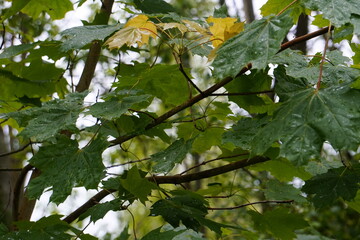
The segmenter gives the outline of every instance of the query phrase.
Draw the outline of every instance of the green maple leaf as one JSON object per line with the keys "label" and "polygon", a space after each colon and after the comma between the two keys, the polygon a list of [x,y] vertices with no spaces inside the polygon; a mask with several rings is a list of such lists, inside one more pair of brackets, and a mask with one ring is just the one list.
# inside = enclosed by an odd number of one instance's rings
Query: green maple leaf
{"label": "green maple leaf", "polygon": [[158,64],[150,68],[148,64],[142,63],[138,63],[133,66],[131,65],[121,65],[118,77],[119,81],[113,85],[120,90],[127,89],[132,89],[141,90],[144,94],[148,94],[156,97],[162,100],[166,105],[175,106],[187,100],[188,96],[188,88],[186,80],[178,69],[178,65],[172,65]]}
{"label": "green maple leaf", "polygon": [[221,227],[230,227],[230,226],[222,224],[217,223],[205,218],[205,216],[207,213],[207,203],[201,195],[187,191],[175,190],[177,191],[172,191],[173,197],[166,199],[162,199],[158,201],[153,204],[151,209],[150,216],[162,216],[164,220],[174,227],[178,227],[180,224],[180,222],[190,229],[197,231],[201,226],[205,226],[209,228],[213,231],[220,235],[221,233]]}
{"label": "green maple leaf", "polygon": [[282,239],[294,239],[296,236],[293,230],[301,229],[307,227],[308,225],[301,215],[297,214],[291,213],[286,209],[282,208],[279,208],[274,210],[265,212],[264,214],[256,213],[258,212],[251,211],[250,214],[255,224],[255,228],[262,232],[264,231],[268,232],[272,234],[277,238]]}
{"label": "green maple leaf", "polygon": [[92,25],[88,26],[83,26],[67,29],[60,33],[63,36],[64,40],[61,45],[60,49],[65,52],[75,49],[80,49],[95,40],[99,40],[103,41],[107,37],[120,28],[122,27],[118,25]]}
{"label": "green maple leaf", "polygon": [[169,240],[174,239],[174,237],[179,235],[186,231],[186,229],[181,230],[177,231],[171,230],[161,232],[161,227],[158,228],[153,230],[144,236],[141,240]]}
{"label": "green maple leaf", "polygon": [[56,203],[62,203],[71,193],[72,187],[83,186],[87,189],[96,189],[98,184],[105,175],[104,170],[105,168],[103,164],[101,155],[108,145],[108,142],[98,138],[82,149],[78,149],[78,145],[77,141],[61,136],[58,140],[56,144],[46,145],[40,148],[39,152],[30,160],[30,163],[42,172],[40,176],[32,180],[28,187],[29,196],[32,198],[38,198],[46,188],[51,187],[53,192],[49,200]]}
{"label": "green maple leaf", "polygon": [[136,197],[144,204],[147,199],[148,195],[150,195],[152,189],[157,189],[157,187],[154,183],[150,182],[142,176],[136,166],[133,166],[127,173],[127,175],[125,179],[120,179],[120,180],[122,187],[128,191]]}
{"label": "green maple leaf", "polygon": [[118,198],[115,199],[107,202],[106,202],[98,204],[90,208],[84,213],[81,215],[80,215],[79,219],[80,221],[90,216],[90,221],[94,222],[94,223],[98,220],[103,218],[109,211],[120,211],[121,209],[121,205],[123,201],[122,199]]}
{"label": "green maple leaf", "polygon": [[118,118],[122,115],[128,111],[128,109],[132,107],[137,104],[144,103],[148,106],[150,103],[149,98],[152,96],[148,95],[137,95],[137,93],[133,91],[123,91],[119,92],[112,93],[105,97],[107,100],[104,102],[100,102],[96,103],[90,107],[88,113],[98,118],[103,118],[107,120],[112,120]]}
{"label": "green maple leaf", "polygon": [[58,135],[60,131],[64,130],[77,131],[76,124],[75,126],[79,113],[81,112],[83,100],[87,93],[83,93],[74,93],[70,94],[64,99],[57,99],[44,103],[42,107],[36,107],[16,112],[8,113],[7,116],[13,118],[18,122],[20,126],[26,128],[19,135],[29,139],[30,138],[35,141],[53,140]]}
{"label": "green maple leaf", "polygon": [[360,15],[360,2],[357,0],[345,0],[341,1],[333,0],[304,0],[303,2],[307,8],[316,11],[322,11],[324,18],[329,19],[331,23],[338,27],[346,23],[350,23],[352,14]]}
{"label": "green maple leaf", "polygon": [[360,179],[360,169],[358,165],[350,169],[343,167],[331,169],[326,173],[316,176],[311,179],[307,180],[302,188],[303,191],[308,194],[315,194],[312,199],[315,206],[319,208],[330,205],[337,199],[341,197],[345,200],[349,201],[355,198],[356,194],[359,189]]}
{"label": "green maple leaf", "polygon": [[301,193],[300,189],[298,189],[286,183],[283,183],[276,180],[270,180],[267,184],[267,186],[264,192],[266,199],[271,200],[293,200],[297,202],[302,203],[306,202],[306,199],[302,196],[300,195]]}
{"label": "green maple leaf", "polygon": [[174,142],[166,149],[165,150],[152,155],[151,156],[151,160],[155,162],[155,166],[154,164],[153,169],[156,173],[157,172],[167,173],[172,170],[177,163],[181,163],[182,161],[190,150],[192,146],[193,140],[193,139],[186,141],[186,143],[184,139],[179,139]]}
{"label": "green maple leaf", "polygon": [[71,1],[69,0],[54,0],[50,1],[46,0],[30,0],[26,5],[21,11],[27,14],[35,19],[38,18],[41,13],[44,12],[48,13],[52,20],[60,19],[64,17],[67,12],[73,10],[73,5]]}
{"label": "green maple leaf", "polygon": [[304,11],[304,8],[298,0],[296,3],[293,3],[293,0],[269,0],[260,8],[262,16],[267,16],[273,14],[277,14],[284,9],[290,5],[288,4],[293,4],[288,8],[292,11],[290,11],[290,14],[293,18],[295,23],[297,21],[300,14]]}
{"label": "green maple leaf", "polygon": [[282,42],[288,31],[293,26],[292,18],[285,14],[278,16],[270,16],[253,22],[245,26],[245,30],[239,34],[225,42],[217,51],[217,55],[213,63],[215,77],[221,79],[228,76],[235,77],[243,67],[245,67],[248,63],[252,63],[252,69],[265,69],[269,62],[270,58],[276,54],[280,48]]}
{"label": "green maple leaf", "polygon": [[[347,149],[352,150],[357,149],[360,142],[360,128],[358,124],[360,117],[360,104],[358,100],[360,97],[360,91],[351,89],[348,84],[341,85],[318,90],[311,88],[300,90],[303,85],[303,80],[299,79],[291,79],[292,85],[298,80],[298,89],[291,94],[282,104],[275,113],[273,119],[258,132],[252,141],[252,155],[264,154],[271,146],[275,142],[281,142],[280,149],[280,156],[284,157],[292,161],[298,165],[305,164],[309,159],[318,158],[324,141],[329,141],[332,146],[336,149]],[[283,77],[280,73],[284,70],[280,68],[274,71],[276,76],[281,89],[285,89],[284,85],[289,84],[288,77]]]}

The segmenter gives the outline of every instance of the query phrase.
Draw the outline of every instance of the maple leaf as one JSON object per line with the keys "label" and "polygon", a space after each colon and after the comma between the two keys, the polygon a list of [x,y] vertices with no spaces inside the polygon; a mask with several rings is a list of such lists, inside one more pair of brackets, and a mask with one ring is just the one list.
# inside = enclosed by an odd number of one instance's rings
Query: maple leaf
{"label": "maple leaf", "polygon": [[223,43],[223,42],[232,37],[243,31],[244,27],[244,22],[236,23],[237,19],[228,17],[226,18],[220,18],[208,17],[207,20],[208,23],[213,23],[213,25],[209,27],[210,32],[212,33],[212,37],[209,39],[212,40],[213,47],[217,47]]}
{"label": "maple leaf", "polygon": [[143,15],[139,15],[129,20],[125,25],[123,29],[122,29],[117,32],[104,43],[109,46],[110,50],[120,48],[124,45],[131,46],[137,43],[140,47],[144,44],[148,43],[150,36],[156,38],[157,34],[157,30],[156,26],[153,22],[149,21],[147,16]]}
{"label": "maple leaf", "polygon": [[171,22],[172,23],[160,23],[156,25],[160,27],[164,30],[163,31],[170,29],[175,28],[176,28],[183,34],[189,31],[187,27],[184,24]]}
{"label": "maple leaf", "polygon": [[195,31],[201,34],[206,36],[209,35],[209,32],[199,24],[195,22],[188,20],[182,20],[184,23],[188,25],[190,30]]}

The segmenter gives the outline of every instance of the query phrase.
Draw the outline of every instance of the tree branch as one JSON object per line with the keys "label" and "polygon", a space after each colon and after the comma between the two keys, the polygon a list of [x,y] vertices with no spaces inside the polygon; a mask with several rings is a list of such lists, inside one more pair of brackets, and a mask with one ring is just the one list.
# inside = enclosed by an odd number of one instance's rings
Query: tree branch
{"label": "tree branch", "polygon": [[206,209],[211,210],[232,210],[244,207],[251,205],[259,204],[270,203],[278,203],[276,204],[283,203],[291,203],[295,201],[293,200],[263,200],[265,201],[260,201],[244,204],[232,207],[225,207],[213,208],[209,207]]}
{"label": "tree branch", "polygon": [[13,151],[6,153],[0,154],[0,157],[3,157],[11,155],[22,151],[26,149],[31,143],[28,143],[26,144],[22,147],[14,151]]}
{"label": "tree branch", "polygon": [[[77,92],[82,92],[88,89],[92,80],[100,55],[101,49],[101,43],[98,41],[94,41],[91,46],[85,64],[83,71],[76,89]],[[107,24],[108,21],[110,17],[112,8],[114,1],[115,0],[103,0],[102,2],[102,6],[100,11],[97,15],[98,19],[101,19],[98,24]]]}
{"label": "tree branch", "polygon": [[[195,173],[183,175],[165,176],[152,176],[145,178],[148,180],[157,184],[179,184],[192,181],[208,178],[232,171],[237,169],[246,167],[252,165],[270,160],[265,157],[258,156],[256,157],[235,162],[219,167]],[[62,220],[66,222],[70,223],[76,220],[79,216],[87,211],[90,207],[94,206],[100,202],[103,198],[112,193],[116,191],[115,189],[105,189],[96,194],[89,200],[69,215]]]}

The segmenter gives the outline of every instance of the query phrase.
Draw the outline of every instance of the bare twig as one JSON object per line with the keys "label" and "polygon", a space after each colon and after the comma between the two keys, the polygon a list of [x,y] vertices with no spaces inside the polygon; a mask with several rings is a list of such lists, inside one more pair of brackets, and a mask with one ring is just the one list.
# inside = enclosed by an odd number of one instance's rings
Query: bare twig
{"label": "bare twig", "polygon": [[251,92],[247,92],[231,93],[215,93],[209,95],[211,96],[238,96],[247,95],[251,95],[262,94],[275,92],[272,90],[267,90],[265,91]]}
{"label": "bare twig", "polygon": [[230,156],[220,157],[213,159],[205,161],[202,162],[186,170],[179,174],[182,175],[192,170],[193,169],[194,169],[207,164],[214,161],[226,159],[238,157],[241,156],[245,156],[250,154],[247,153],[241,153],[243,154],[238,154]]}
{"label": "bare twig", "polygon": [[209,207],[206,209],[211,210],[232,210],[245,207],[251,205],[260,204],[275,203],[279,204],[283,203],[287,203],[288,204],[294,202],[294,200],[263,200],[265,201],[261,201],[249,203],[236,206],[232,207],[223,207],[213,208]]}
{"label": "bare twig", "polygon": [[26,144],[22,147],[16,150],[6,153],[0,154],[0,157],[3,157],[11,155],[22,151],[26,149],[30,144],[31,143],[28,143]]}

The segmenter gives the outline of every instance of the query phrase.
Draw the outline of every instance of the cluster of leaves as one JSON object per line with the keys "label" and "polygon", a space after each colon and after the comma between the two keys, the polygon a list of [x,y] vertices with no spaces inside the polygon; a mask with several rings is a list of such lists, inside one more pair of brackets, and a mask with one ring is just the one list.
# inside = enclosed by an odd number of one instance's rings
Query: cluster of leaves
{"label": "cluster of leaves", "polygon": [[[75,236],[81,239],[94,239],[68,224],[77,219],[81,221],[89,217],[93,223],[101,219],[110,211],[123,211],[136,204],[151,205],[149,217],[162,216],[163,225],[145,234],[142,239],[204,239],[200,232],[205,226],[218,236],[225,234],[241,234],[248,239],[271,236],[282,239],[309,239],[315,230],[297,208],[309,208],[310,201],[316,209],[325,208],[340,200],[359,212],[360,169],[356,154],[360,143],[360,90],[359,44],[351,42],[352,36],[360,36],[360,2],[348,0],[337,4],[333,1],[307,0],[269,0],[262,8],[262,18],[251,23],[245,23],[223,15],[222,8],[205,19],[189,19],[181,17],[172,6],[161,0],[128,1],[125,10],[132,12],[128,7],[142,12],[131,17],[125,24],[109,25],[88,25],[68,29],[60,33],[61,39],[31,42],[8,47],[0,54],[1,67],[0,110],[3,125],[8,124],[20,130],[17,137],[25,143],[39,144],[39,149],[27,163],[41,171],[40,176],[32,179],[27,187],[27,197],[38,200],[45,191],[52,190],[50,201],[58,204],[64,202],[71,195],[73,188],[102,189],[91,201],[61,220],[57,215],[45,217],[36,222],[17,223],[19,231],[8,232],[2,228],[1,233],[7,239],[30,239],[34,237],[64,239]],[[99,43],[103,44],[103,52],[110,58],[120,52],[147,52],[154,44],[157,49],[163,48],[175,57],[172,63],[157,63],[156,55],[150,58],[153,64],[134,62],[130,64],[119,62],[115,70],[117,78],[110,91],[104,92],[96,102],[83,104],[88,91],[70,93],[65,73],[69,70],[54,64],[63,58],[71,65],[79,52],[86,51]],[[325,51],[309,57],[299,52],[282,47],[282,42],[301,14],[311,14],[311,11],[320,11],[313,22],[319,26],[329,26],[323,31],[328,39],[335,26],[334,42],[349,41],[355,54],[352,60],[344,57],[339,50],[327,51],[329,40],[325,42]],[[225,195],[257,200],[263,203],[295,201],[296,206],[262,208],[244,212],[244,218],[250,219],[251,224],[236,220],[246,226],[241,227],[209,220],[211,200]],[[232,170],[249,167],[250,175],[266,183],[260,186],[263,195],[242,189],[224,178],[197,191],[175,189],[162,184],[180,184],[224,174]],[[4,12],[1,19],[4,23],[19,11],[35,19],[45,10],[52,20],[63,18],[73,7],[70,1],[52,1],[48,4],[30,0],[13,1],[11,7]],[[200,74],[188,67],[185,60],[201,56],[208,60],[212,70],[210,74]],[[340,152],[351,152],[352,159],[348,161],[333,160],[325,152],[330,148]],[[103,152],[114,145],[121,145],[121,153],[115,153],[112,164],[104,160]],[[194,163],[181,174],[177,174],[177,166],[201,156],[207,161]],[[85,116],[96,118],[96,122],[87,128],[76,123]],[[300,190],[289,183],[296,178],[306,184]],[[206,164],[212,168],[192,174],[187,172]],[[120,166],[121,174],[115,177],[109,174],[109,169]],[[113,200],[98,203],[104,196],[115,192]],[[247,114],[239,114],[227,101],[244,110]],[[146,161],[124,169],[123,165]],[[271,174],[264,177],[263,170]],[[216,92],[225,88],[225,93]],[[251,188],[260,188],[252,183]],[[128,157],[130,151],[135,158]],[[121,236],[128,237],[125,231]]]}

